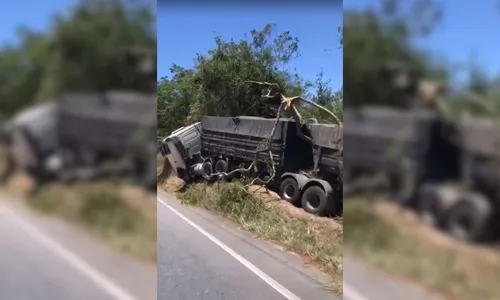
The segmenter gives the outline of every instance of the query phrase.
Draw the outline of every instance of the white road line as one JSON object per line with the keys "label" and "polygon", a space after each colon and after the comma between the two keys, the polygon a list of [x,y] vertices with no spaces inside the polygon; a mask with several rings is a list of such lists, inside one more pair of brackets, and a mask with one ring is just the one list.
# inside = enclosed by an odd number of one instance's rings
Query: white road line
{"label": "white road line", "polygon": [[190,225],[230,255],[240,263],[252,272],[271,287],[287,299],[290,300],[301,300],[301,299],[276,281],[257,267],[212,235],[199,226],[159,198],[156,199],[171,211]]}
{"label": "white road line", "polygon": [[[157,200],[162,204],[205,236],[229,254],[235,259],[251,271],[261,279],[286,298],[290,300],[299,300],[301,299],[291,292],[244,258],[226,245],[179,212],[174,208],[166,203],[158,197]],[[343,297],[346,297],[346,300],[371,300],[363,295],[355,289],[351,287],[344,282],[343,285]]]}
{"label": "white road line", "polygon": [[114,299],[119,300],[137,300],[126,291],[118,286],[105,276],[93,268],[81,259],[50,238],[50,237],[38,229],[25,218],[13,210],[3,205],[1,206],[23,230],[60,258],[79,271]]}

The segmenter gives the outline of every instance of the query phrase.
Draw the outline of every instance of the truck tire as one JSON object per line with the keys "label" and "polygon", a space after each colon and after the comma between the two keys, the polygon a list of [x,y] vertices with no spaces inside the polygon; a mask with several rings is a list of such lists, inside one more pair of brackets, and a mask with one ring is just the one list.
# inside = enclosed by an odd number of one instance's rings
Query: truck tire
{"label": "truck tire", "polygon": [[447,191],[446,187],[442,187],[438,185],[429,184],[422,187],[418,194],[417,204],[416,206],[419,217],[422,223],[429,226],[437,228],[442,228],[443,224],[443,212],[446,208],[454,204],[450,202],[456,201],[456,194]]}
{"label": "truck tire", "polygon": [[214,167],[215,171],[215,173],[226,173],[228,170],[228,165],[227,161],[223,159],[219,159],[216,163]]}
{"label": "truck tire", "polygon": [[209,161],[205,161],[202,166],[203,171],[206,176],[211,176],[213,173],[213,166],[211,162]]}
{"label": "truck tire", "polygon": [[284,200],[290,203],[295,206],[298,206],[300,203],[301,195],[301,191],[296,180],[293,178],[286,178],[281,182],[279,190],[279,194],[282,200]]}
{"label": "truck tire", "polygon": [[193,183],[193,179],[190,177],[188,172],[183,169],[179,168],[177,168],[176,172],[178,177],[182,179],[184,181],[185,185],[189,185],[189,184]]}
{"label": "truck tire", "polygon": [[487,198],[477,193],[467,193],[449,209],[446,213],[445,227],[449,234],[461,241],[470,242],[481,242],[487,239],[491,233],[491,225],[493,213],[493,209],[491,204]]}
{"label": "truck tire", "polygon": [[308,187],[304,192],[301,199],[302,208],[307,212],[316,215],[321,216],[325,216],[327,212],[328,202],[327,196],[324,190],[319,186],[314,185]]}

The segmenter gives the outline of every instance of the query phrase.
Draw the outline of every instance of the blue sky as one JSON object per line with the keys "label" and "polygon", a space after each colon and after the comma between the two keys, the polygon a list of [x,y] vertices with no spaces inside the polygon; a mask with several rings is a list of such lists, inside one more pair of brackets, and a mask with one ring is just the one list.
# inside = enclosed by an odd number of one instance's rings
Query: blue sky
{"label": "blue sky", "polygon": [[[436,1],[443,9],[443,17],[441,25],[436,30],[428,39],[418,42],[419,46],[432,50],[434,52],[439,53],[449,61],[453,63],[466,64],[472,59],[479,65],[483,67],[490,76],[497,76],[500,72],[500,7],[497,0],[482,0],[478,1],[462,0],[440,0]],[[379,1],[369,0],[349,0],[344,2],[344,10],[355,8],[361,8],[380,3]],[[465,72],[461,71],[456,73],[456,80],[460,81],[464,78]],[[405,4],[412,3],[407,0]]]}
{"label": "blue sky", "polygon": [[158,35],[158,78],[168,75],[170,66],[175,63],[183,67],[192,67],[197,53],[204,53],[215,46],[214,37],[219,34],[225,40],[242,38],[245,33],[249,34],[251,29],[261,29],[268,23],[276,24],[278,31],[290,31],[292,35],[299,39],[299,50],[303,55],[290,64],[304,79],[314,80],[317,73],[323,71],[326,79],[331,80],[331,85],[335,90],[342,87],[342,50],[338,48],[337,27],[342,25],[342,10],[340,5],[313,4],[309,5],[301,5],[293,4],[288,6],[274,7],[265,6],[261,4],[247,5],[225,5],[221,4],[207,5],[195,4],[185,5],[159,4],[157,9]]}
{"label": "blue sky", "polygon": [[[73,6],[79,2],[78,0],[46,0],[42,1],[26,0],[19,0],[15,1],[9,1],[8,5],[3,5],[1,9],[0,28],[0,45],[7,43],[17,43],[17,30],[21,25],[36,31],[45,31],[49,30],[52,24],[52,16],[57,13],[58,14],[64,13]],[[142,1],[151,3],[153,0],[139,0]]]}
{"label": "blue sky", "polygon": [[17,30],[20,25],[26,26],[31,29],[44,31],[50,28],[51,22],[52,22],[51,17],[55,12],[64,12],[65,9],[77,3],[77,0],[47,0],[43,1],[21,0],[11,1],[6,4],[2,5],[0,23],[0,44],[11,43],[15,43],[17,40]]}
{"label": "blue sky", "polygon": [[[327,48],[334,48],[335,36],[331,35],[342,21],[341,11],[337,9],[326,9],[318,4],[307,6],[290,5],[286,10],[282,7],[278,12],[274,7],[264,8],[263,6],[231,8],[223,9],[220,5],[201,7],[199,2],[195,2],[197,6],[171,7],[169,10],[158,8],[158,48],[159,76],[167,75],[169,66],[174,63],[189,67],[195,54],[213,46],[214,31],[226,38],[238,38],[251,29],[258,28],[269,22],[278,24],[278,30],[289,30],[301,40],[301,51],[304,55],[293,64],[304,78],[313,79],[316,73],[323,69],[327,77],[331,78],[334,87],[340,87],[342,82],[342,51],[335,49],[329,53],[323,50]],[[485,0],[477,1],[457,0],[453,1],[441,0],[444,10],[443,23],[430,38],[419,43],[423,47],[429,48],[444,55],[450,62],[467,63],[473,55],[476,61],[492,76],[500,72],[500,43],[496,39],[500,31],[500,8],[496,0]],[[20,24],[36,30],[47,30],[52,22],[50,16],[55,12],[63,12],[66,7],[75,4],[78,0],[51,0],[39,1],[17,0],[3,6],[0,21],[0,44],[16,41],[16,30]],[[347,0],[344,4],[344,9],[366,7],[377,0]],[[170,46],[173,40],[176,46]]]}

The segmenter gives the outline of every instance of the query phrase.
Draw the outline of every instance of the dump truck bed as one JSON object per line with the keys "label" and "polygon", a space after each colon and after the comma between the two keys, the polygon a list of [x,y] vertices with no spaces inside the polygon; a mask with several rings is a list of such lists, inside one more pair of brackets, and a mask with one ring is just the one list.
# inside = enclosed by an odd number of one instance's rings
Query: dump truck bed
{"label": "dump truck bed", "polygon": [[344,112],[344,123],[349,125],[344,130],[344,146],[350,150],[343,154],[346,162],[346,167],[359,168],[372,171],[384,167],[390,157],[390,152],[396,148],[401,147],[401,151],[394,151],[396,153],[410,157],[417,161],[423,158],[429,146],[431,130],[436,120],[435,116],[431,113],[425,111],[415,110],[405,110],[389,108],[375,107],[367,107],[359,109],[346,109]]}
{"label": "dump truck bed", "polygon": [[[308,143],[300,139],[297,133],[297,128],[294,121],[289,119],[280,119],[279,121],[258,117],[243,116],[239,117],[205,117],[201,123],[203,135],[202,139],[203,151],[222,155],[222,156],[240,159],[247,161],[253,161],[257,154],[257,162],[267,163],[269,155],[267,151],[267,146],[261,144],[263,140],[269,138],[272,133],[275,126],[277,127],[271,139],[271,152],[273,161],[276,166],[280,167],[282,172],[294,172],[300,169],[311,169],[313,165],[312,154],[312,149]],[[308,128],[301,126],[302,131],[306,132]],[[257,153],[257,148],[265,151]]]}
{"label": "dump truck bed", "polygon": [[478,154],[485,157],[491,157],[500,156],[500,124],[496,121],[492,119],[482,118],[477,118],[473,119],[460,121],[460,130],[462,138],[462,146],[468,151],[475,154]]}
{"label": "dump truck bed", "polygon": [[342,155],[343,143],[343,127],[333,124],[312,124],[308,126],[310,131],[313,142],[314,155],[319,157],[319,167],[334,173],[341,173],[343,159]]}
{"label": "dump truck bed", "polygon": [[108,93],[104,95],[95,93],[77,94],[65,94],[59,101],[59,135],[62,144],[82,146],[112,154],[122,154],[125,148],[130,145],[134,134],[143,128],[146,132],[142,134],[149,134],[149,128],[156,127],[156,98],[152,96],[129,92],[131,93]]}
{"label": "dump truck bed", "polygon": [[[202,145],[203,143],[203,150],[207,152],[218,153],[228,157],[234,157],[252,161],[255,156],[257,147],[262,141],[270,136],[276,123],[276,119],[267,119],[256,117],[241,116],[236,118],[228,117],[206,117],[202,120],[201,125],[203,132]],[[285,138],[285,133],[287,129],[287,122],[283,121],[279,121],[272,139],[272,144],[271,148],[273,159],[275,164],[281,165],[283,155]],[[263,162],[267,160],[268,153],[263,152],[258,155],[258,159]]]}

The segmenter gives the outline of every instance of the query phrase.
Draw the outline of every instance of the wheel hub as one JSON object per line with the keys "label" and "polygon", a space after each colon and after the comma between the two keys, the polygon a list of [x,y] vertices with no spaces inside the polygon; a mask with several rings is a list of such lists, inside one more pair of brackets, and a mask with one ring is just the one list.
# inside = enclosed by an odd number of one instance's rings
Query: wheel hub
{"label": "wheel hub", "polygon": [[321,203],[320,197],[317,195],[309,195],[309,196],[307,200],[309,204],[312,208],[316,208],[320,206],[320,201]]}
{"label": "wheel hub", "polygon": [[286,186],[284,190],[284,196],[287,200],[292,199],[295,194],[296,190],[294,186],[290,184]]}

